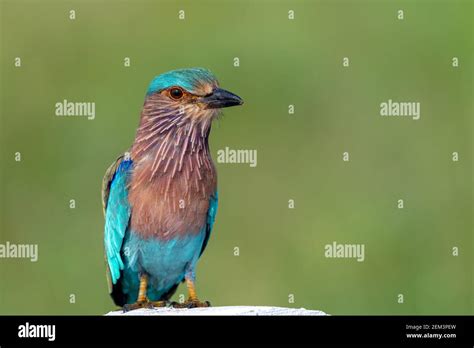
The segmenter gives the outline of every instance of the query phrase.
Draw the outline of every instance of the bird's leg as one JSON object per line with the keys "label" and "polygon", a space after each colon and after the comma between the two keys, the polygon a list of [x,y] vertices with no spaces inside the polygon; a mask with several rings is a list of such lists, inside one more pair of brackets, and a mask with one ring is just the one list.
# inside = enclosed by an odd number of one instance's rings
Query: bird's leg
{"label": "bird's leg", "polygon": [[187,308],[206,307],[210,307],[211,305],[209,301],[206,301],[202,302],[198,299],[195,287],[194,280],[194,274],[192,271],[191,273],[186,275],[185,278],[189,296],[187,301],[183,303],[175,303],[177,302],[172,303],[173,307],[178,308]]}
{"label": "bird's leg", "polygon": [[189,308],[202,307],[210,307],[211,305],[209,301],[206,301],[202,302],[198,299],[195,287],[194,280],[192,279],[186,279],[186,283],[188,290],[189,297],[187,301],[184,303],[185,307]]}
{"label": "bird's leg", "polygon": [[144,274],[140,276],[140,281],[138,297],[136,302],[131,304],[126,304],[122,307],[124,312],[141,308],[152,308],[152,306],[150,306],[149,302],[146,296],[146,292],[148,284],[148,278],[146,274]]}
{"label": "bird's leg", "polygon": [[147,275],[143,274],[140,278],[139,295],[138,293],[137,303],[142,303],[147,301],[146,293],[148,284],[148,279]]}
{"label": "bird's leg", "polygon": [[154,307],[162,307],[166,306],[166,301],[155,301],[153,302],[148,299],[146,295],[148,283],[148,275],[144,274],[140,276],[140,281],[138,297],[136,302],[132,304],[127,304],[123,306],[123,311],[125,312],[136,309],[143,308],[148,308],[152,309]]}

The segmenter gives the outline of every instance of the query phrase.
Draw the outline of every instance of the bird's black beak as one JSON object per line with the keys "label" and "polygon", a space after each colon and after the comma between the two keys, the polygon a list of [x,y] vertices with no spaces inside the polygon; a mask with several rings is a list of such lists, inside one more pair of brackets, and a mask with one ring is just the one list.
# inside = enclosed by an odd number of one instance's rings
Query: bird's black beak
{"label": "bird's black beak", "polygon": [[238,96],[226,90],[220,88],[216,88],[211,94],[202,98],[201,102],[208,106],[206,108],[222,108],[234,106],[243,104],[243,100]]}

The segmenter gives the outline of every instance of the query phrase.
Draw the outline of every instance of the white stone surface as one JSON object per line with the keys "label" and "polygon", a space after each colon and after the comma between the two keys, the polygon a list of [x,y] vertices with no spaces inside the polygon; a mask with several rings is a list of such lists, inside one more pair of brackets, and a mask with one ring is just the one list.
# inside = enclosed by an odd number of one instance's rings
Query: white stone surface
{"label": "white stone surface", "polygon": [[180,309],[165,307],[167,308],[141,309],[133,310],[125,313],[121,310],[108,312],[106,315],[121,316],[153,316],[157,315],[166,316],[175,316],[184,315],[191,316],[195,315],[202,316],[225,316],[229,315],[246,316],[311,316],[328,315],[320,310],[309,310],[302,308],[291,308],[262,306],[223,306],[221,307],[195,308],[191,309]]}

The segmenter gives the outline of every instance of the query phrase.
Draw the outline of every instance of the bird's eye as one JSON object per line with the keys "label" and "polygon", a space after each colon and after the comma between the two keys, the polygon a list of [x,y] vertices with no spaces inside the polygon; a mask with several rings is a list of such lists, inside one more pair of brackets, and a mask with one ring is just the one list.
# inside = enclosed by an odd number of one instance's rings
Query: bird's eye
{"label": "bird's eye", "polygon": [[183,93],[182,89],[175,87],[174,87],[170,89],[170,95],[173,99],[177,100],[182,98],[183,97]]}

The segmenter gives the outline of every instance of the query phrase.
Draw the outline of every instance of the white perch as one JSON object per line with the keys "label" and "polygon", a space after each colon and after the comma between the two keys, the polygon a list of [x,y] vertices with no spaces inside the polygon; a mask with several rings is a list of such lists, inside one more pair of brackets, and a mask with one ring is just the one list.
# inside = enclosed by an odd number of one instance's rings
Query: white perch
{"label": "white perch", "polygon": [[230,315],[243,316],[315,316],[328,315],[320,310],[309,310],[302,308],[291,308],[262,306],[223,306],[221,307],[193,308],[194,309],[179,309],[167,307],[163,308],[145,309],[139,309],[130,311],[125,313],[121,310],[116,311],[112,311],[106,314],[114,316],[120,315],[131,316],[178,316],[182,315],[191,316],[197,315],[200,316],[226,316]]}

